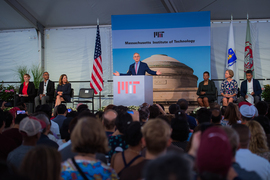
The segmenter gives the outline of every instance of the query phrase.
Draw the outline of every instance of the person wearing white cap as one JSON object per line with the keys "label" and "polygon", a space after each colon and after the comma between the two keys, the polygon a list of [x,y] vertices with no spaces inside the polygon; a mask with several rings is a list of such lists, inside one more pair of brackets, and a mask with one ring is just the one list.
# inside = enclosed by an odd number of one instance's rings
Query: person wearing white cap
{"label": "person wearing white cap", "polygon": [[19,126],[19,130],[23,137],[23,141],[22,145],[10,152],[7,158],[7,162],[8,166],[14,170],[14,168],[19,168],[22,161],[25,156],[29,150],[33,148],[36,144],[40,136],[40,135],[42,128],[42,127],[39,121],[30,117],[26,117],[20,122]]}
{"label": "person wearing white cap", "polygon": [[255,106],[251,105],[243,104],[240,108],[240,113],[242,124],[246,124],[247,121],[251,120],[255,117],[256,111],[256,110]]}

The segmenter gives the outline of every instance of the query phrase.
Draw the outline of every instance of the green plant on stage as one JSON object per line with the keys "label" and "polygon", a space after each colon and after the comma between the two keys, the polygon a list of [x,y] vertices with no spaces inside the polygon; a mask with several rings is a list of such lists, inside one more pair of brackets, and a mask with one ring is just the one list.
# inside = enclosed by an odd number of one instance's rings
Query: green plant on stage
{"label": "green plant on stage", "polygon": [[262,96],[263,99],[264,97],[264,101],[270,102],[270,85],[268,84],[266,85],[264,85],[264,89],[261,96]]}
{"label": "green plant on stage", "polygon": [[39,87],[40,82],[43,80],[43,73],[41,69],[40,65],[32,65],[31,72],[33,76],[33,82],[34,84],[36,89],[40,88]]}
{"label": "green plant on stage", "polygon": [[16,74],[22,84],[24,81],[24,74],[29,74],[29,71],[27,67],[28,66],[24,66],[20,65],[22,66],[18,66],[16,70],[15,69]]}

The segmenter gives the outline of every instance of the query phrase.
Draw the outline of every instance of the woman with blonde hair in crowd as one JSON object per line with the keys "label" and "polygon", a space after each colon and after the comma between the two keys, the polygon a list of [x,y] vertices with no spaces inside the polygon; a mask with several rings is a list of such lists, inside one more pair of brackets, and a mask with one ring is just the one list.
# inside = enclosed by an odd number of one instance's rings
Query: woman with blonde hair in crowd
{"label": "woman with blonde hair in crowd", "polygon": [[261,125],[256,121],[252,120],[253,121],[248,121],[246,125],[248,126],[251,133],[251,136],[249,145],[249,149],[251,152],[256,154],[266,159],[270,162],[270,153],[269,149],[267,145],[267,139],[264,131]]}
{"label": "woman with blonde hair in crowd", "polygon": [[223,97],[222,102],[223,100],[223,106],[228,106],[228,103],[232,102],[237,99],[238,89],[238,84],[236,80],[232,79],[234,75],[234,72],[231,70],[229,69],[225,71],[225,77],[226,79],[222,82],[221,87],[220,93]]}
{"label": "woman with blonde hair in crowd", "polygon": [[62,74],[59,79],[59,82],[56,93],[56,97],[55,106],[56,106],[60,105],[62,101],[70,102],[71,96],[70,98],[71,90],[71,85],[68,81],[67,75],[66,74]]}
{"label": "woman with blonde hair in crowd", "polygon": [[90,179],[110,179],[117,180],[117,175],[114,170],[95,158],[95,154],[98,152],[102,153],[106,153],[108,150],[108,141],[106,136],[105,131],[101,122],[94,118],[86,117],[82,117],[84,118],[79,119],[74,129],[71,134],[72,151],[78,154],[74,158],[69,159],[62,163],[62,171],[61,175],[64,180],[72,180],[79,179],[77,180]]}
{"label": "woman with blonde hair in crowd", "polygon": [[229,103],[225,111],[224,118],[225,119],[221,120],[221,125],[224,126],[230,126],[234,124],[241,123],[239,109],[238,111],[238,106],[232,103]]}
{"label": "woman with blonde hair in crowd", "polygon": [[61,154],[55,149],[50,147],[44,146],[36,146],[27,153],[20,167],[20,174],[26,177],[30,180],[61,180],[61,175],[60,177],[61,169]]}

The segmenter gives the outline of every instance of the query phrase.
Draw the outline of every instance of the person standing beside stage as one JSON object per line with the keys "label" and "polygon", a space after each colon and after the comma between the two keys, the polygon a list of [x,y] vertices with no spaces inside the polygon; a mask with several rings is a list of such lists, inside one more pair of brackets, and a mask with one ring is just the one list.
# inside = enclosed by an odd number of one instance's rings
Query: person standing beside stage
{"label": "person standing beside stage", "polygon": [[121,74],[117,71],[114,73],[112,74],[116,76],[125,75],[145,75],[145,71],[146,72],[152,75],[161,75],[161,73],[158,69],[158,71],[152,71],[148,66],[146,63],[140,61],[140,57],[139,53],[134,53],[133,58],[135,62],[136,63],[131,64],[127,73],[126,74],[122,74],[121,72]]}
{"label": "person standing beside stage", "polygon": [[226,78],[222,83],[220,92],[223,97],[222,102],[223,100],[223,106],[228,106],[228,103],[232,102],[237,99],[238,89],[238,84],[236,80],[232,79],[233,75],[234,77],[234,73],[233,71],[229,69],[230,70],[226,70],[225,74],[225,78]]}
{"label": "person standing beside stage", "polygon": [[30,78],[30,75],[28,74],[24,74],[24,83],[21,84],[19,90],[19,94],[15,101],[15,105],[17,105],[18,102],[24,102],[22,103],[29,102],[33,102],[34,98],[36,94],[35,93],[35,87],[33,82],[29,82]]}
{"label": "person standing beside stage", "polygon": [[254,97],[254,104],[255,104],[260,101],[260,96],[262,92],[262,90],[259,81],[255,79],[253,79],[252,71],[251,70],[247,70],[246,73],[246,80],[244,80],[241,84],[241,90],[240,92],[241,96],[238,100],[238,102],[241,102],[248,98],[248,94],[249,94]]}
{"label": "person standing beside stage", "polygon": [[54,96],[54,82],[50,81],[49,78],[49,73],[44,71],[43,76],[44,81],[40,82],[38,93],[38,96],[35,97],[35,106],[41,105],[40,104],[40,100],[42,105],[45,104],[46,104],[47,101],[52,101]]}
{"label": "person standing beside stage", "polygon": [[55,104],[55,106],[57,106],[61,104],[61,100],[62,101],[70,102],[71,96],[70,98],[71,89],[71,85],[68,81],[67,75],[66,74],[62,74],[59,79],[59,83],[58,85],[56,95],[57,93]]}
{"label": "person standing beside stage", "polygon": [[209,107],[209,102],[213,101],[215,100],[216,88],[214,82],[211,80],[209,80],[209,72],[205,71],[203,74],[203,77],[204,81],[200,82],[199,85],[197,92],[198,97],[199,96],[197,100],[200,106],[203,107]]}

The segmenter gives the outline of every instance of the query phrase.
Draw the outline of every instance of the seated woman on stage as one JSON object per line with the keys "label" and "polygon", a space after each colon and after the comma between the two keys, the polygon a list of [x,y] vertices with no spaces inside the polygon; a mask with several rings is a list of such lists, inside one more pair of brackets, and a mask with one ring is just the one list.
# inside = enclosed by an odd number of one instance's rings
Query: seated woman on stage
{"label": "seated woman on stage", "polygon": [[66,74],[62,74],[59,79],[59,83],[57,88],[56,97],[55,106],[57,106],[61,104],[61,100],[62,101],[70,102],[71,96],[70,98],[71,89],[71,85],[68,81],[67,76]]}
{"label": "seated woman on stage", "polygon": [[233,75],[234,77],[234,72],[231,70],[226,70],[225,74],[225,78],[226,78],[222,83],[220,92],[223,97],[223,106],[228,106],[228,103],[232,102],[237,99],[238,89],[238,85],[236,80],[232,79]]}
{"label": "seated woman on stage", "polygon": [[19,94],[15,101],[15,105],[17,105],[17,103],[21,102],[25,103],[26,102],[33,102],[34,100],[35,95],[36,97],[35,91],[35,87],[33,82],[29,82],[30,78],[30,75],[28,74],[24,74],[24,83],[21,84],[19,90]]}
{"label": "seated woman on stage", "polygon": [[204,81],[200,82],[199,85],[197,92],[198,97],[199,96],[197,100],[199,105],[199,106],[204,107],[209,107],[209,102],[213,101],[215,100],[216,88],[214,82],[211,80],[209,80],[209,72],[205,71],[203,74],[203,77]]}

